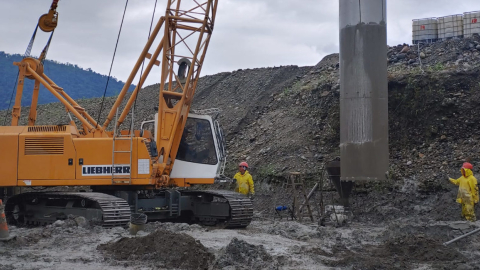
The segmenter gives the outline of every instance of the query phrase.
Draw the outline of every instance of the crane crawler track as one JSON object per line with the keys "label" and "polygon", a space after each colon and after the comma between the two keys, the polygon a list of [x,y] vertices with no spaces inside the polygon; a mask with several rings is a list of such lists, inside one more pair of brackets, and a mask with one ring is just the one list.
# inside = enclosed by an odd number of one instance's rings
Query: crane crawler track
{"label": "crane crawler track", "polygon": [[244,228],[248,226],[251,222],[253,217],[253,207],[252,202],[249,198],[242,194],[235,192],[223,190],[206,190],[201,192],[218,198],[222,198],[228,202],[230,206],[230,216],[227,220],[225,224],[225,228],[231,229],[232,228]]}
{"label": "crane crawler track", "polygon": [[[22,205],[24,211],[26,212],[27,202],[38,201],[48,202],[61,200],[69,202],[70,201],[82,201],[91,206],[91,209],[101,211],[101,215],[97,220],[98,224],[104,227],[108,227],[125,226],[130,220],[131,212],[130,207],[126,201],[120,198],[103,193],[85,192],[31,192],[27,193],[23,193],[12,197],[7,201],[6,214],[11,220],[13,218],[15,205]],[[75,208],[78,212],[78,208],[67,207],[63,207],[56,205],[55,210],[60,212],[63,211],[63,217],[67,216]],[[42,219],[35,220],[35,216],[30,218],[31,221],[42,223],[51,223],[55,221],[55,219]],[[85,208],[80,208],[80,211],[87,209]]]}

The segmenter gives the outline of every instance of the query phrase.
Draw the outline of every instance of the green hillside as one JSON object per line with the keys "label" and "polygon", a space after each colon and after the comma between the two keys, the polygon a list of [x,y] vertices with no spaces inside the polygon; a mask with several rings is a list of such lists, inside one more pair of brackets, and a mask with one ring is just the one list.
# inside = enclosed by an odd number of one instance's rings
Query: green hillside
{"label": "green hillside", "polygon": [[[44,63],[44,71],[55,83],[61,87],[74,99],[99,97],[103,96],[108,76],[97,73],[89,69],[83,69],[76,65],[68,63],[60,63],[55,61],[47,60]],[[0,110],[8,109],[12,95],[12,91],[15,91],[16,81],[15,79],[18,72],[18,67],[13,65],[13,62],[20,62],[24,56],[17,54],[10,55],[0,50]],[[117,95],[123,87],[124,83],[114,78],[110,78],[106,96],[112,96]],[[26,80],[22,100],[22,106],[28,106],[30,105],[33,88],[33,80]],[[58,101],[48,90],[41,86],[39,97],[39,104],[43,104]],[[133,90],[135,86],[131,86],[129,91]],[[14,101],[13,99],[10,107],[13,106]]]}

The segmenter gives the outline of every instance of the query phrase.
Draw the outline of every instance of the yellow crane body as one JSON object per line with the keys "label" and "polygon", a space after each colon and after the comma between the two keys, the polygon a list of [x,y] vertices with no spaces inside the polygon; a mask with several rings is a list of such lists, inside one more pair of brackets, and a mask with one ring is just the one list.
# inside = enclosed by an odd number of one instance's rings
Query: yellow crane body
{"label": "yellow crane body", "polygon": [[[67,125],[63,126],[16,126],[0,127],[0,148],[3,152],[0,156],[0,175],[2,175],[1,185],[12,187],[63,186],[87,186],[120,185],[154,186],[155,180],[153,174],[151,158],[146,145],[147,139],[143,137],[133,137],[132,160],[138,161],[130,163],[130,140],[118,140],[115,145],[116,154],[113,150],[112,137],[98,138],[82,138],[74,126]],[[214,178],[171,178],[172,184],[178,187],[186,187],[196,184],[213,184]],[[112,167],[112,152],[116,161]],[[148,136],[148,132],[144,130],[144,136]],[[128,176],[128,181],[122,179]]]}

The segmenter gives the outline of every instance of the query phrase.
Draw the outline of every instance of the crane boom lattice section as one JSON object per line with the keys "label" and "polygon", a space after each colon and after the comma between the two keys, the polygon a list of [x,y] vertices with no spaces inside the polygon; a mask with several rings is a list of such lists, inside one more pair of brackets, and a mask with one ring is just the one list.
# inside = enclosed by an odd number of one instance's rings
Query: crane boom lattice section
{"label": "crane boom lattice section", "polygon": [[203,63],[214,25],[217,4],[218,0],[209,0],[207,1],[169,1],[169,6],[166,11],[163,44],[163,54],[161,64],[162,69],[160,86],[158,130],[156,132],[157,146],[163,159],[159,161],[159,168],[157,172],[167,176],[172,168],[179,146],[182,133],[184,129]]}

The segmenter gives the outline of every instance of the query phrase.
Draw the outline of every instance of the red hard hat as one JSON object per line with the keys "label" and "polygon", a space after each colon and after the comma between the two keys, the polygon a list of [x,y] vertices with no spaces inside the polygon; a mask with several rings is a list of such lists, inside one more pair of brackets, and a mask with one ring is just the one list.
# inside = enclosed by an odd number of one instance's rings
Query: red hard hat
{"label": "red hard hat", "polygon": [[239,166],[243,166],[247,168],[249,167],[247,163],[246,162],[242,162],[239,164]]}
{"label": "red hard hat", "polygon": [[472,170],[473,168],[472,164],[467,162],[465,162],[464,164],[463,162],[462,168],[468,169]]}

